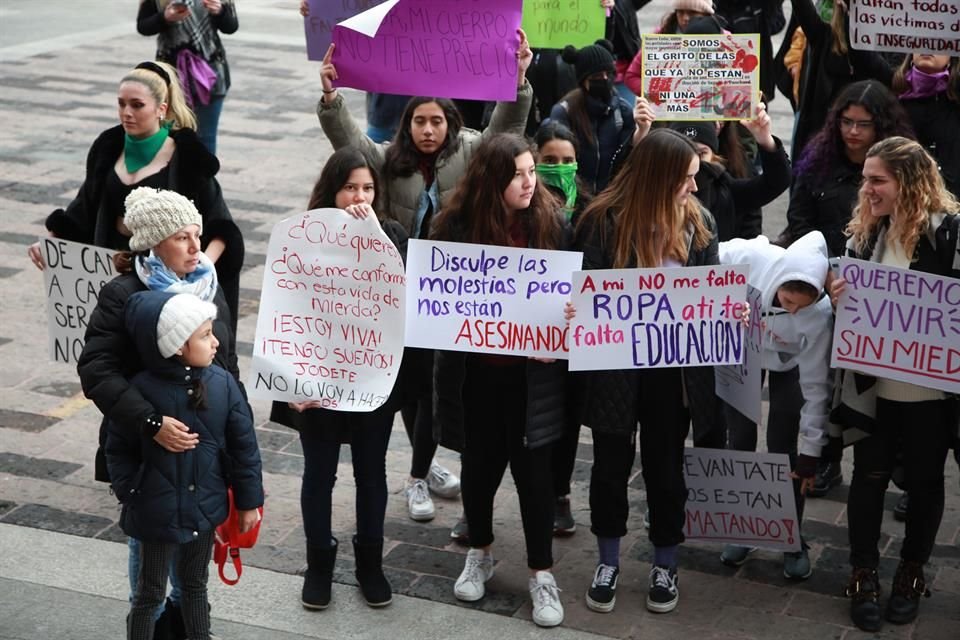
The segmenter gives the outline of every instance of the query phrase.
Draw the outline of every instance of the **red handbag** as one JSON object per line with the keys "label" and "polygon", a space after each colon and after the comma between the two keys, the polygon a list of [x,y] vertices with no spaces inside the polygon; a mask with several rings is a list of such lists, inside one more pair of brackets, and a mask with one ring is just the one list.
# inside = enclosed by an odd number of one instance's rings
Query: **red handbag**
{"label": "red handbag", "polygon": [[[238,512],[235,505],[232,488],[228,488],[229,513],[227,519],[216,528],[215,535],[213,559],[218,566],[219,577],[226,585],[236,585],[242,575],[242,562],[240,558],[240,549],[253,547],[257,541],[263,516],[263,506],[257,508],[258,516],[257,521],[251,529],[244,533],[240,532]],[[228,556],[232,559],[232,563],[237,577],[232,580],[226,576],[224,570]]]}

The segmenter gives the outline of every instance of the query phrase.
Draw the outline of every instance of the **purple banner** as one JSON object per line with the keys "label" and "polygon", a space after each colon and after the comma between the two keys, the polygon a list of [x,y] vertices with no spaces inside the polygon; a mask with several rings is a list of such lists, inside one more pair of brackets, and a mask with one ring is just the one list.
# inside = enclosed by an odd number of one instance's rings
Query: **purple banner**
{"label": "purple banner", "polygon": [[322,60],[332,40],[333,31],[336,24],[377,5],[381,4],[385,0],[309,0],[309,16],[304,18],[307,53],[309,60]]}
{"label": "purple banner", "polygon": [[517,49],[519,38],[516,32],[520,25],[522,0],[401,0],[388,13],[372,38],[342,25],[335,27],[333,37],[336,47],[333,59],[338,75],[337,86],[394,94],[489,100],[513,101],[516,97]]}

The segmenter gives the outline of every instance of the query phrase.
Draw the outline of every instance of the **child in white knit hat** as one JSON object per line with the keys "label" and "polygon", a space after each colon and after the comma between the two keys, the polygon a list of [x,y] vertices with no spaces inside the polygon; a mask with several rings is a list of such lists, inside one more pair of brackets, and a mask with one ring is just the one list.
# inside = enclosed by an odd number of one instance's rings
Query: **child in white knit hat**
{"label": "child in white knit hat", "polygon": [[[154,417],[140,424],[122,424],[114,419],[108,423],[105,454],[113,491],[122,504],[120,526],[126,534],[140,541],[140,567],[127,624],[127,639],[151,638],[154,630],[154,613],[164,600],[171,559],[181,587],[180,605],[187,638],[208,638],[210,621],[206,587],[216,527],[228,517],[229,505],[226,487],[232,487],[242,533],[253,527],[264,499],[260,458],[250,408],[233,375],[213,363],[219,344],[212,327],[218,307],[192,294],[145,291],[130,295],[124,310],[126,328],[145,367],[130,382],[156,410]],[[160,416],[173,416],[197,436],[194,445],[181,452],[168,451],[153,439],[161,425]]]}

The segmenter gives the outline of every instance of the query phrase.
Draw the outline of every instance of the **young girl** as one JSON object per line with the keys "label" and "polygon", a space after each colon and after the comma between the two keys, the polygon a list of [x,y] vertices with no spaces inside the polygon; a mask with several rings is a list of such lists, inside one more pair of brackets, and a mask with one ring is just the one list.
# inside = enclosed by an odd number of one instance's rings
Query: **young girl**
{"label": "young girl", "polygon": [[[852,573],[846,594],[851,598],[851,620],[862,630],[876,632],[881,626],[878,546],[884,507],[884,495],[900,453],[910,496],[899,563],[883,617],[895,624],[910,624],[917,616],[921,597],[928,593],[923,569],[933,548],[944,508],[944,467],[948,450],[955,441],[958,418],[957,398],[941,391],[912,384],[845,371],[845,375],[858,375],[857,385],[843,385],[842,402],[847,408],[862,407],[857,425],[872,424],[872,433],[854,443],[854,468],[847,508]],[[891,266],[960,279],[960,203],[946,190],[936,162],[917,142],[893,136],[874,145],[867,154],[857,208],[848,228],[847,256]],[[840,277],[830,285],[834,305],[847,283]],[[855,387],[861,395],[851,399]]]}
{"label": "young girl", "polygon": [[[619,570],[619,541],[625,534],[628,513],[627,486],[636,453],[636,433],[639,420],[642,465],[651,521],[649,536],[655,550],[647,600],[647,609],[659,613],[673,611],[679,600],[677,565],[678,545],[683,542],[686,491],[682,468],[684,443],[692,413],[694,421],[710,425],[718,414],[712,367],[689,367],[684,369],[670,368],[592,372],[583,375],[578,387],[582,389],[583,423],[593,430],[594,454],[590,488],[591,530],[597,537],[600,559],[586,598],[588,608],[604,613],[614,609]],[[695,147],[685,136],[668,129],[657,129],[638,142],[608,189],[597,195],[576,227],[574,247],[584,252],[584,269],[696,266],[718,264],[718,248],[714,221],[693,195],[700,161]],[[568,318],[576,311],[569,305]]]}
{"label": "young girl", "polygon": [[216,527],[226,519],[229,511],[227,487],[232,487],[242,533],[257,523],[257,508],[263,505],[261,463],[249,405],[232,375],[213,363],[219,343],[212,329],[217,307],[190,293],[145,292],[133,294],[125,306],[126,328],[146,369],[131,379],[131,383],[161,414],[181,420],[197,438],[188,449],[174,454],[153,440],[162,423],[158,416],[141,425],[109,422],[105,452],[113,491],[123,505],[120,524],[125,534],[140,540],[140,568],[130,614],[127,619],[127,638],[134,640],[153,638],[155,610],[163,603],[170,562],[174,559],[182,593],[181,607],[187,638],[208,639],[210,620],[206,586]]}
{"label": "young girl", "polygon": [[[372,412],[341,412],[320,408],[319,402],[287,403],[274,402],[271,414],[271,420],[298,430],[304,458],[304,468],[301,493],[301,507],[307,543],[307,565],[301,597],[302,606],[318,611],[329,606],[334,565],[339,541],[332,536],[331,519],[332,501],[341,443],[349,443],[356,487],[356,515],[357,533],[353,539],[357,579],[367,604],[372,607],[386,606],[392,601],[391,588],[382,570],[383,531],[387,496],[385,458],[393,423],[393,415],[399,407],[403,383],[397,383],[388,402]],[[343,209],[358,218],[374,216],[379,192],[378,173],[368,158],[355,147],[344,147],[334,153],[326,163],[310,197],[309,209],[333,207]],[[405,255],[407,235],[397,221],[383,220],[384,231],[401,253]]]}
{"label": "young girl", "polygon": [[[553,494],[550,467],[550,445],[558,440],[564,431],[565,364],[520,357],[437,351],[434,380],[436,416],[444,436],[462,430],[464,446],[462,460],[462,497],[469,530],[469,549],[463,571],[454,586],[454,596],[463,601],[477,601],[485,595],[485,583],[493,574],[493,500],[509,463],[519,498],[530,573],[529,585],[533,606],[533,622],[549,628],[561,624],[564,615],[552,569]],[[537,180],[532,149],[521,137],[502,133],[485,141],[477,150],[447,207],[436,221],[430,238],[438,240],[542,249],[562,249],[563,217],[558,204]]]}

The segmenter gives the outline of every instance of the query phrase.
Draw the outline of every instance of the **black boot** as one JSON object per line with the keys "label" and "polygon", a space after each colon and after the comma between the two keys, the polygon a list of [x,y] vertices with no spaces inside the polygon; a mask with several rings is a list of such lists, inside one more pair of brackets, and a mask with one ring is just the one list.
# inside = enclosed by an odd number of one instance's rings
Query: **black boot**
{"label": "black boot", "polygon": [[845,592],[851,600],[850,616],[853,622],[859,629],[870,632],[875,632],[881,630],[882,622],[879,601],[880,592],[879,579],[875,569],[861,568],[854,568],[848,585]]}
{"label": "black boot", "polygon": [[187,635],[181,609],[179,605],[174,603],[167,597],[164,605],[164,609],[160,617],[155,623],[154,640],[184,640]]}
{"label": "black boot", "polygon": [[361,541],[354,535],[353,542],[356,564],[355,575],[367,604],[372,607],[382,607],[388,605],[392,602],[391,586],[384,575],[382,569],[383,539],[373,543]]}
{"label": "black boot", "polygon": [[894,578],[891,595],[886,608],[885,616],[888,621],[895,624],[906,624],[915,620],[917,616],[919,607],[919,597],[924,596],[929,597],[930,593],[925,584],[922,564],[917,562],[901,560]]}
{"label": "black boot", "polygon": [[822,497],[826,495],[832,487],[841,484],[843,480],[841,468],[839,460],[821,460],[817,465],[814,481],[814,486],[808,490],[807,497]]}
{"label": "black boot", "polygon": [[304,582],[302,590],[301,601],[304,608],[312,610],[323,610],[329,605],[331,597],[331,587],[334,567],[338,546],[337,538],[331,538],[332,546],[327,548],[321,547],[317,545],[307,544],[307,569],[304,574]]}

